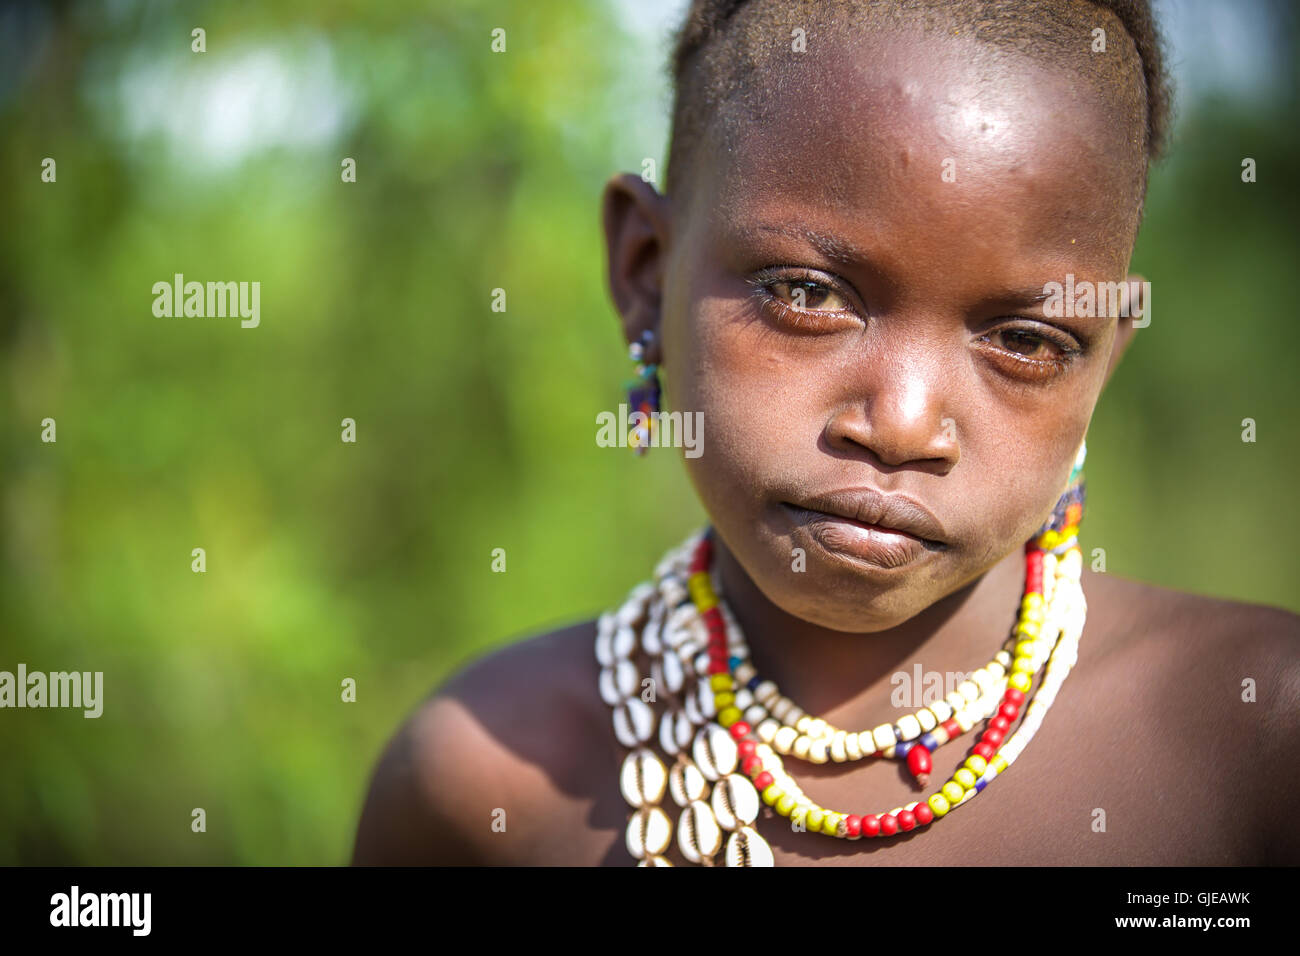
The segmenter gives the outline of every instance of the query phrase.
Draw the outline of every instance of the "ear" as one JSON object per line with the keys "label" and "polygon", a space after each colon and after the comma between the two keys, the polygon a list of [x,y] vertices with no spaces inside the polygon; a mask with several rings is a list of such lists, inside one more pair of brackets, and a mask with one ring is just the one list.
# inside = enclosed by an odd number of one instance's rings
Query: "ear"
{"label": "ear", "polygon": [[602,198],[602,217],[607,253],[609,287],[614,305],[620,316],[626,341],[630,343],[640,340],[643,332],[650,330],[655,333],[655,344],[646,356],[647,361],[657,364],[661,361],[659,338],[663,277],[665,272],[671,221],[669,200],[648,183],[632,173],[621,173],[610,178],[605,185]]}
{"label": "ear", "polygon": [[[1141,290],[1140,313],[1136,318],[1140,325],[1134,326],[1135,316],[1131,314],[1127,316],[1122,315],[1118,318],[1116,332],[1111,354],[1108,361],[1103,387],[1108,383],[1139,327],[1145,327],[1150,306],[1149,293],[1144,284],[1147,280],[1139,274],[1131,273],[1125,278],[1128,288]],[[1138,312],[1138,308],[1129,308],[1130,313]]]}

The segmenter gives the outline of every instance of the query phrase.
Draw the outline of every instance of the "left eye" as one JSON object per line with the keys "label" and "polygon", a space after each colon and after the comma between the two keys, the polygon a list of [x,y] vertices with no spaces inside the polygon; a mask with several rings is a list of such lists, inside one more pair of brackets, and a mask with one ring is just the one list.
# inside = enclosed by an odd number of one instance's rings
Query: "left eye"
{"label": "left eye", "polygon": [[1010,374],[1034,381],[1046,381],[1069,368],[1082,353],[1081,347],[1062,335],[1060,340],[1054,335],[1025,328],[1005,328],[988,333],[980,338],[994,346],[992,353],[1001,367]]}
{"label": "left eye", "polygon": [[1023,330],[1013,329],[999,330],[993,335],[1002,337],[1003,344],[1007,350],[1023,357],[1033,358],[1046,346],[1055,346],[1056,344],[1043,336]]}

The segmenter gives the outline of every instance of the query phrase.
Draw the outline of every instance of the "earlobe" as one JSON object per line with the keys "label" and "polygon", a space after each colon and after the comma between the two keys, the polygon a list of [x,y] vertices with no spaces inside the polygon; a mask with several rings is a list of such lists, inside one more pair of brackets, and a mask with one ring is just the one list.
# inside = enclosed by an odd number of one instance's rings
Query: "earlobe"
{"label": "earlobe", "polygon": [[669,231],[669,207],[667,198],[657,192],[653,186],[634,174],[620,173],[606,181],[602,196],[602,218],[607,254],[607,277],[612,300],[622,322],[625,339],[630,343],[640,341],[643,332],[658,329]]}

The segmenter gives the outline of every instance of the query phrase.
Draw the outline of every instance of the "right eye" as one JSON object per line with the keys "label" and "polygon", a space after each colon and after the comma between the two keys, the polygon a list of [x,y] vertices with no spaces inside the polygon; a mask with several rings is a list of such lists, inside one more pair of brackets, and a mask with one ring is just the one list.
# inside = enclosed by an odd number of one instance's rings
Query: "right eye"
{"label": "right eye", "polygon": [[776,323],[802,331],[821,332],[845,329],[845,318],[856,326],[861,322],[844,296],[828,283],[809,276],[780,274],[765,271],[749,280],[762,311]]}
{"label": "right eye", "polygon": [[[783,301],[788,301],[793,307],[801,310],[824,311],[844,311],[847,307],[835,291],[813,280],[801,279],[784,279],[768,283],[768,289],[778,291],[778,297]],[[819,307],[824,306],[828,299],[839,304],[824,309]]]}

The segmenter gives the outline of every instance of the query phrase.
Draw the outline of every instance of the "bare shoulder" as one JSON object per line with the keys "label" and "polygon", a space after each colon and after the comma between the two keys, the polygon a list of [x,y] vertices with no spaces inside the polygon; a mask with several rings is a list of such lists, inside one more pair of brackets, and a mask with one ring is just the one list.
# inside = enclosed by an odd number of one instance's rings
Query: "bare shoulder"
{"label": "bare shoulder", "polygon": [[358,829],[354,864],[500,865],[581,862],[586,851],[574,834],[584,832],[599,781],[612,779],[618,751],[597,689],[598,667],[594,655],[595,621],[589,621],[518,642],[479,657],[460,670],[423,703],[393,737],[376,767]]}
{"label": "bare shoulder", "polygon": [[1165,669],[1173,668],[1181,679],[1200,673],[1211,685],[1230,680],[1238,691],[1249,688],[1244,683],[1248,677],[1261,698],[1267,693],[1279,701],[1294,705],[1300,685],[1300,615],[1281,608],[1183,592],[1108,574],[1086,572],[1083,583],[1089,606],[1089,621],[1104,625],[1102,655],[1122,660],[1132,666],[1158,663]]}
{"label": "bare shoulder", "polygon": [[[1286,810],[1287,788],[1278,786],[1279,774],[1300,762],[1300,615],[1278,607],[1191,594],[1110,575],[1085,572],[1084,587],[1089,607],[1085,641],[1098,640],[1090,668],[1090,699],[1111,704],[1127,718],[1127,742],[1137,745],[1149,735],[1151,768],[1167,786],[1188,797],[1185,806],[1232,817],[1239,836],[1239,861],[1300,864],[1300,826]],[[1089,651],[1080,649],[1080,666]]]}

